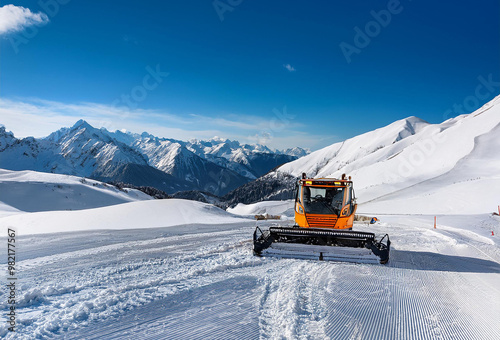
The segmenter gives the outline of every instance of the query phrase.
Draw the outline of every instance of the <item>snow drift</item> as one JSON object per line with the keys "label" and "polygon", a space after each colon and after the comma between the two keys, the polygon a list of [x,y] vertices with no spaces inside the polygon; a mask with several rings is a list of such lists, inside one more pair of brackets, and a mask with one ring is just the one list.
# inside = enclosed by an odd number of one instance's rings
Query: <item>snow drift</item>
{"label": "snow drift", "polygon": [[284,217],[294,217],[294,205],[293,200],[287,200],[285,201],[268,201],[251,204],[245,205],[247,204],[240,203],[233,208],[229,208],[226,210],[230,213],[244,216],[265,215],[265,214],[272,215],[278,215]]}
{"label": "snow drift", "polygon": [[233,215],[212,205],[199,202],[176,199],[166,199],[162,200],[139,201],[99,208],[76,211],[59,211],[18,214],[0,219],[1,225],[14,226],[21,235],[32,234],[90,230],[117,229],[136,229],[166,227],[191,224],[220,224],[248,222],[248,220]]}
{"label": "snow drift", "polygon": [[5,215],[8,211],[13,212],[19,211],[30,212],[61,210],[76,210],[94,208],[142,200],[149,200],[153,198],[138,190],[132,189],[126,189],[120,190],[113,186],[93,180],[73,176],[44,173],[32,171],[13,171],[0,169],[0,205],[1,203],[0,213]]}

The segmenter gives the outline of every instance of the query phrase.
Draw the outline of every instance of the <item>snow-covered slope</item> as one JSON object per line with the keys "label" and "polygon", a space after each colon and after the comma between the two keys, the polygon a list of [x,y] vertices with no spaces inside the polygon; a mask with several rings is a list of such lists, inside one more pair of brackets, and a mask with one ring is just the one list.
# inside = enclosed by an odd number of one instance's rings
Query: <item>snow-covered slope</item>
{"label": "snow-covered slope", "polygon": [[231,214],[210,204],[180,199],[165,199],[161,200],[153,200],[132,202],[98,208],[75,211],[62,211],[42,212],[26,214],[17,214],[0,219],[1,224],[17,227],[19,233],[24,235],[31,234],[89,230],[126,229],[135,229],[165,227],[189,224],[222,224],[247,222],[248,220]]}
{"label": "snow-covered slope", "polygon": [[315,177],[340,177],[343,172],[353,177],[359,203],[368,203],[360,205],[360,211],[402,213],[481,213],[494,211],[500,202],[500,170],[498,166],[500,159],[498,148],[500,137],[500,95],[475,112],[448,120],[440,124],[428,124],[414,117],[401,120],[387,126],[327,147],[281,167],[278,171],[288,173],[298,177],[303,172]]}
{"label": "snow-covered slope", "polygon": [[[369,165],[386,158],[383,148],[392,147],[404,139],[414,135],[430,125],[429,124],[415,117],[410,117],[405,119],[397,121],[385,127],[377,129],[344,141],[332,145],[314,152],[309,155],[280,167],[280,171],[286,172],[298,177],[304,172],[309,176],[320,177],[327,177],[341,173],[345,169],[357,169]],[[397,146],[405,147],[402,144]]]}
{"label": "snow-covered slope", "polygon": [[500,204],[500,153],[496,150],[500,150],[500,123],[491,130],[475,138],[473,149],[457,162],[450,171],[431,179],[376,199],[363,205],[363,210],[373,212],[378,211],[386,213],[396,212],[413,213],[419,213],[423,211],[439,214],[472,214],[480,212],[490,212],[495,211],[496,206]]}
{"label": "snow-covered slope", "polygon": [[263,215],[267,214],[270,215],[276,215],[283,216],[289,218],[294,218],[294,200],[286,200],[284,201],[267,201],[250,204],[239,203],[235,207],[226,209],[230,213],[238,215],[246,216]]}
{"label": "snow-covered slope", "polygon": [[144,200],[151,200],[151,197],[135,189],[129,189],[119,190],[115,187],[93,180],[66,175],[61,175],[29,171],[12,171],[0,169],[0,216],[3,216],[20,212],[33,212],[57,210],[76,210],[101,207],[123,203]]}

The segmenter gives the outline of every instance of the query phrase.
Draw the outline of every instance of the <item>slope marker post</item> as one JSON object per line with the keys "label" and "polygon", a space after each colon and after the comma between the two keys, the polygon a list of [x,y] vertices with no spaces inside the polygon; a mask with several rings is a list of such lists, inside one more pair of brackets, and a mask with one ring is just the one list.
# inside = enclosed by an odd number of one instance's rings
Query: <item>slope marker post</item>
{"label": "slope marker post", "polygon": [[434,220],[434,229],[436,229],[436,226],[437,218],[435,215]]}

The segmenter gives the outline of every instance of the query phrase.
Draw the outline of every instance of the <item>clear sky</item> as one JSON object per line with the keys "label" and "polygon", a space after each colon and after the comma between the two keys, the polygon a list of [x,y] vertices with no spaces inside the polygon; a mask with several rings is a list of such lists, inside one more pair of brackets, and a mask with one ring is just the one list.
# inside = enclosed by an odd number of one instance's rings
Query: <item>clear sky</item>
{"label": "clear sky", "polygon": [[145,130],[156,135],[186,140],[192,138],[206,139],[216,135],[245,142],[258,142],[279,148],[299,146],[317,149],[409,116],[417,116],[432,123],[475,110],[500,92],[500,2],[496,0],[466,1],[397,0],[385,1],[354,0],[348,1],[193,0],[169,1],[41,0],[1,2],[0,17],[0,123],[17,136],[43,136],[62,126],[69,126],[82,117],[94,126],[141,132]]}

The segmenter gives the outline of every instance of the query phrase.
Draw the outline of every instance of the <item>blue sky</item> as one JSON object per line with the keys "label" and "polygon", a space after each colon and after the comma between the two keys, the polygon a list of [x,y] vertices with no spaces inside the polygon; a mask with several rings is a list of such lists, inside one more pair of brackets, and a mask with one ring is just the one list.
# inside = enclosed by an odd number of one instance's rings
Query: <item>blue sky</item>
{"label": "blue sky", "polygon": [[0,123],[19,136],[43,136],[59,127],[71,125],[82,117],[95,126],[139,132],[146,131],[160,136],[183,139],[219,136],[251,143],[259,142],[278,148],[298,146],[316,149],[413,115],[434,123],[476,109],[500,93],[500,4],[497,0],[467,1],[392,0],[388,1],[266,1],[255,0],[113,1],[43,0],[2,2],[4,12],[11,19],[0,21]]}

